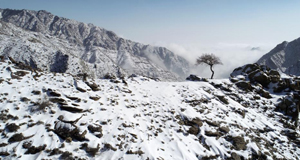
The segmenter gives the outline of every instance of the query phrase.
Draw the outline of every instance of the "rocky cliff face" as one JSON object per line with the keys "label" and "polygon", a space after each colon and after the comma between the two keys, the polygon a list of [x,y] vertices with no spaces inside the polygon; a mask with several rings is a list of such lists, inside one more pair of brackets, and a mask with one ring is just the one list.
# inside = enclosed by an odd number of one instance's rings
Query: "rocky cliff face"
{"label": "rocky cliff face", "polygon": [[[41,69],[50,70],[53,68],[61,68],[55,66],[57,58],[57,53],[65,57],[68,56],[68,59],[64,58],[63,63],[68,64],[62,69],[58,71],[65,71],[71,73],[78,73],[85,72],[98,78],[102,77],[107,73],[117,74],[119,71],[123,74],[138,74],[151,77],[157,77],[166,80],[177,80],[189,73],[189,63],[182,57],[176,55],[165,48],[145,45],[118,37],[114,32],[89,24],[84,23],[56,16],[46,11],[15,10],[7,9],[0,10],[2,16],[1,23],[8,28],[2,27],[0,29],[2,34],[0,36],[7,41],[2,43],[1,54],[8,55],[20,61],[27,63],[31,61],[47,61]],[[41,56],[35,56],[36,51],[40,51]],[[36,59],[42,56],[47,57],[46,59]],[[26,44],[20,42],[19,38],[26,42]],[[72,69],[74,65],[79,68]],[[47,63],[50,61],[54,63]],[[41,65],[36,66],[41,67]]]}
{"label": "rocky cliff face", "polygon": [[283,73],[296,75],[300,75],[300,61],[299,63],[300,57],[300,38],[297,39],[291,42],[287,42],[285,41],[278,45],[272,50],[261,58],[259,59],[257,63],[264,65],[266,65],[273,69],[275,69]]}

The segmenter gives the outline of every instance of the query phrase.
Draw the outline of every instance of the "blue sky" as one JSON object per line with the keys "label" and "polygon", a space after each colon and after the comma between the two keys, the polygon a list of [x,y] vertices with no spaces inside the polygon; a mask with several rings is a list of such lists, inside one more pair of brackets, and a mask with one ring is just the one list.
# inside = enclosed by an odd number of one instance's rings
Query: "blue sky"
{"label": "blue sky", "polygon": [[[41,10],[46,10],[56,15],[88,23],[92,23],[96,25],[113,31],[122,37],[147,44],[158,45],[164,46],[192,61],[198,55],[204,52],[212,52],[223,58],[239,55],[241,58],[240,63],[256,61],[262,54],[266,53],[277,44],[285,40],[290,41],[300,37],[300,1],[298,0],[190,0],[71,0],[0,0],[1,8]],[[231,65],[231,68],[240,64],[225,59],[225,64]],[[254,47],[259,47],[260,49],[253,52],[249,50]]]}

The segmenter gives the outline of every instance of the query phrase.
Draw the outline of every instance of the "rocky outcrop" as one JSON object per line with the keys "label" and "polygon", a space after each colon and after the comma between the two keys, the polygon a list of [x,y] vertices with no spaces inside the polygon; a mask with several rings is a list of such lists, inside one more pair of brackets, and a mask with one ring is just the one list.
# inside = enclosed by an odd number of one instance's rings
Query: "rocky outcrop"
{"label": "rocky outcrop", "polygon": [[87,130],[80,132],[80,130],[77,126],[76,124],[78,120],[80,120],[81,117],[77,119],[74,121],[68,121],[64,120],[63,116],[61,116],[57,119],[60,121],[57,121],[54,128],[54,132],[59,136],[64,139],[67,140],[67,139],[72,141],[72,139],[75,139],[81,141],[85,140],[85,136],[87,132]]}
{"label": "rocky outcrop", "polygon": [[235,83],[237,87],[246,91],[252,91],[258,94],[262,97],[267,98],[272,98],[269,92],[280,93],[287,93],[287,95],[282,97],[276,105],[276,111],[280,111],[289,116],[290,116],[296,127],[298,124],[299,115],[300,97],[299,91],[300,89],[300,79],[297,77],[281,78],[279,72],[275,70],[273,70],[266,66],[256,64],[248,64],[241,67],[235,69],[232,73],[230,79],[234,83]]}
{"label": "rocky outcrop", "polygon": [[208,82],[208,80],[204,78],[201,78],[195,75],[192,74],[186,78],[186,80],[191,81],[204,81]]}

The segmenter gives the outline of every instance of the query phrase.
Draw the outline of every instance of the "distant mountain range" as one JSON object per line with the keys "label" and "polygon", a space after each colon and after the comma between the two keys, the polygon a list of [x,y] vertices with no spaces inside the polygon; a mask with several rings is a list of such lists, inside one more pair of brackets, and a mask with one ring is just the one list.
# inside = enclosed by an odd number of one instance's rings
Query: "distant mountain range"
{"label": "distant mountain range", "polygon": [[300,76],[300,38],[297,39],[293,41],[289,42],[285,41],[278,45],[268,53],[259,59],[257,62],[258,63],[262,65],[266,65],[273,69],[275,69],[281,72],[286,74],[290,74]]}
{"label": "distant mountain range", "polygon": [[0,55],[9,56],[16,60],[30,65],[34,68],[38,68],[47,71],[76,74],[81,74],[86,73],[92,77],[101,78],[108,74],[116,76],[121,76],[135,74],[171,81],[183,79],[189,73],[190,65],[188,61],[165,48],[146,45],[122,38],[118,36],[113,32],[96,26],[92,24],[88,24],[56,16],[44,10],[39,11],[25,10],[0,9],[1,15],[0,26]]}

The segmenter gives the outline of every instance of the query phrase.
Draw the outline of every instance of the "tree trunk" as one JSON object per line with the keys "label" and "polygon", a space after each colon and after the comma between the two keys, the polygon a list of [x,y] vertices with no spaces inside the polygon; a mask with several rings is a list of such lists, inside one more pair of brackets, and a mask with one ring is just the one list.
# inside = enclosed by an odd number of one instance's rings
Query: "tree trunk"
{"label": "tree trunk", "polygon": [[212,73],[211,78],[212,79],[213,79],[214,73],[213,68],[212,70],[213,65],[210,65],[210,69]]}

